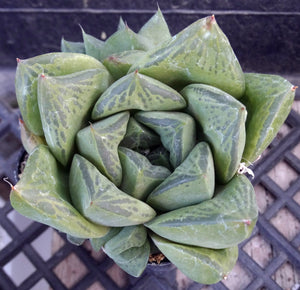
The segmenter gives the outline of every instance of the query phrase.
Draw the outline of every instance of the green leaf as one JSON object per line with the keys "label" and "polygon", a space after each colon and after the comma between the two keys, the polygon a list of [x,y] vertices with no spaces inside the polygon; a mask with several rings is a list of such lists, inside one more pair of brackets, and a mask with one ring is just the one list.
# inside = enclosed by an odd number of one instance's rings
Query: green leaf
{"label": "green leaf", "polygon": [[139,112],[135,114],[135,118],[140,122],[152,129],[161,136],[161,141],[164,146],[170,153],[170,161],[174,168],[181,164],[196,144],[196,126],[195,122],[193,118],[187,114],[179,112],[164,112],[153,111],[149,112]]}
{"label": "green leaf", "polygon": [[185,101],[179,93],[162,83],[154,79],[135,72],[123,77],[110,86],[101,96],[94,107],[92,114],[92,118],[95,120],[108,116],[121,111],[130,110],[141,110],[145,111],[160,110],[175,110],[184,108],[186,105]]}
{"label": "green leaf", "polygon": [[185,98],[188,104],[187,110],[199,123],[203,131],[204,137],[210,144],[212,148],[215,163],[216,177],[219,182],[225,184],[232,178],[237,171],[241,160],[245,144],[246,134],[245,129],[245,125],[247,113],[245,106],[230,95],[216,88],[207,85],[197,84],[193,84],[184,88],[181,93]]}
{"label": "green leaf", "polygon": [[80,53],[85,54],[85,50],[84,43],[82,42],[78,42],[66,41],[63,37],[61,40],[61,51],[63,52],[67,52]]}
{"label": "green leaf", "polygon": [[120,189],[132,196],[140,200],[145,200],[149,193],[164,180],[170,175],[170,171],[166,168],[161,166],[153,166],[150,162],[146,157],[139,153],[123,147],[119,147],[119,154],[124,174],[123,175],[123,180]]}
{"label": "green leaf", "polygon": [[136,121],[132,116],[129,120],[126,133],[121,143],[121,146],[126,147],[132,149],[146,149],[160,144],[160,137],[151,130],[149,129],[145,126]]}
{"label": "green leaf", "polygon": [[103,91],[109,86],[111,79],[109,74],[106,69],[93,69],[71,74],[65,76],[53,77],[41,75],[38,81],[38,103],[44,132],[47,143],[55,157],[64,165],[67,165],[74,152],[75,146],[75,138],[78,131],[85,125],[90,113],[90,109]]}
{"label": "green leaf", "polygon": [[128,50],[130,51],[125,51],[118,53],[113,54],[103,60],[103,63],[109,71],[114,78],[116,80],[126,75],[128,71],[134,62],[135,62],[139,59],[145,56],[146,52],[141,50]]}
{"label": "green leaf", "polygon": [[83,54],[71,53],[48,53],[24,60],[19,60],[16,73],[15,84],[17,100],[24,121],[29,130],[34,134],[40,136],[44,134],[40,117],[37,99],[37,80],[39,75],[43,73],[52,76],[58,76],[65,75],[89,69],[105,69],[105,67],[98,61],[94,58]]}
{"label": "green leaf", "polygon": [[208,144],[202,141],[201,143],[197,144],[182,163],[178,166],[172,174],[168,177],[157,187],[151,193],[148,197],[146,203],[156,209],[162,211],[168,211],[199,203],[205,200],[212,198],[214,191],[215,180],[214,171],[214,164],[212,154]]}
{"label": "green leaf", "polygon": [[84,158],[76,154],[73,159],[70,174],[70,191],[72,200],[77,209],[81,212],[83,216],[96,223],[114,227],[120,227],[141,224],[152,219],[156,214],[152,208],[143,202],[136,199],[121,191],[110,181],[106,177],[100,173],[94,165]]}
{"label": "green leaf", "polygon": [[82,27],[81,27],[84,44],[86,54],[95,58],[98,60],[102,60],[102,52],[105,42],[100,40],[93,36],[86,33],[85,32]]}
{"label": "green leaf", "polygon": [[99,171],[112,181],[117,186],[121,185],[122,178],[122,169],[118,153],[118,147],[126,132],[127,124],[130,116],[128,112],[122,112],[97,122],[79,131],[76,138],[77,146],[79,153],[95,165]]}
{"label": "green leaf", "polygon": [[170,155],[168,151],[162,146],[158,146],[160,147],[156,148],[150,152],[147,156],[147,157],[152,164],[155,165],[162,166],[167,168],[172,171],[172,167],[169,160]]}
{"label": "green leaf", "polygon": [[94,251],[98,252],[104,245],[107,242],[116,235],[122,230],[122,228],[116,227],[111,227],[106,235],[100,238],[94,238],[90,239],[90,242]]}
{"label": "green leaf", "polygon": [[132,248],[139,247],[143,246],[147,239],[147,232],[146,228],[142,225],[136,225],[134,226],[130,226],[123,228],[120,232],[107,242],[106,243],[104,248],[105,252],[114,253],[114,255],[118,255],[127,250]]}
{"label": "green leaf", "polygon": [[137,226],[132,226],[124,228],[121,232],[115,236],[104,245],[104,249],[105,253],[109,256],[125,271],[131,275],[137,277],[141,275],[145,268],[147,264],[149,258],[150,252],[150,245],[147,239],[147,232],[143,225],[139,225]]}
{"label": "green leaf", "polygon": [[120,17],[118,27],[117,31],[118,30],[122,30],[126,29],[127,24],[125,23],[122,17]]}
{"label": "green leaf", "polygon": [[88,221],[74,208],[70,202],[67,184],[67,178],[65,174],[58,165],[55,159],[45,145],[40,145],[32,152],[28,159],[20,180],[12,189],[10,196],[10,200],[13,207],[21,214],[29,218],[38,222],[43,223],[75,237],[81,238],[102,237],[107,233],[108,229],[104,226],[96,225]]}
{"label": "green leaf", "polygon": [[204,83],[214,86],[223,90],[235,97],[240,98],[244,92],[245,85],[243,72],[227,38],[216,23],[215,18],[212,16],[198,20],[173,37],[169,42],[163,44],[154,50],[148,51],[147,56],[136,62],[132,67],[129,72],[137,70],[141,73],[159,80],[173,87],[183,86],[192,83]]}
{"label": "green leaf", "polygon": [[143,37],[139,35],[134,32],[127,26],[125,26],[125,27],[119,30],[118,30],[105,41],[103,46],[99,52],[99,60],[103,61],[105,59],[111,55],[113,54],[131,50],[141,50],[145,51],[149,49],[151,44]]}
{"label": "green leaf", "polygon": [[23,120],[20,119],[19,121],[22,145],[23,145],[27,153],[29,154],[39,145],[43,144],[45,145],[46,143],[45,138],[42,136],[38,136],[29,131],[26,125]]}
{"label": "green leaf", "polygon": [[159,8],[158,9],[158,10],[143,26],[138,33],[140,35],[144,37],[149,41],[151,42],[153,47],[158,45],[163,42],[165,42],[171,39],[172,37],[169,30],[168,26]]}
{"label": "green leaf", "polygon": [[205,201],[199,204],[182,208],[160,215],[145,225],[157,234],[165,238],[179,243],[197,246],[217,249],[221,249],[234,246],[250,236],[257,219],[258,213],[254,190],[249,180],[243,175],[239,175],[234,177],[228,184],[217,189],[215,197],[213,199]]}
{"label": "green leaf", "polygon": [[249,73],[245,74],[246,86],[245,94],[241,100],[246,106],[248,111],[248,116],[246,124],[246,146],[242,157],[248,166],[257,159],[273,140],[286,119],[291,109],[295,94],[296,87],[282,77],[273,75]]}
{"label": "green leaf", "polygon": [[67,234],[67,238],[68,242],[69,242],[77,246],[79,246],[83,244],[86,239],[84,238],[80,238]]}
{"label": "green leaf", "polygon": [[203,284],[214,284],[225,278],[235,265],[238,257],[238,247],[236,246],[224,249],[211,249],[199,247],[184,245],[175,243],[162,238],[154,234],[150,235],[155,244],[161,251],[181,272],[194,281]]}

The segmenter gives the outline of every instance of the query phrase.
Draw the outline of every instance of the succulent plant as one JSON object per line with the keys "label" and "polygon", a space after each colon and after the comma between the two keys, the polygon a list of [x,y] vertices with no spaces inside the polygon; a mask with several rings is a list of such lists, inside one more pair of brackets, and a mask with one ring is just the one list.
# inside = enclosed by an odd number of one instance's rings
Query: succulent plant
{"label": "succulent plant", "polygon": [[23,215],[66,233],[71,242],[80,244],[88,238],[95,250],[102,248],[120,267],[133,276],[140,276],[148,263],[149,255],[160,251],[187,276],[200,283],[210,284],[218,282],[233,268],[238,256],[237,244],[250,236],[258,217],[258,213],[253,186],[247,177],[240,172],[241,164],[248,165],[255,161],[271,142],[289,113],[294,96],[295,87],[279,76],[243,72],[227,38],[218,26],[214,16],[200,19],[172,37],[162,14],[160,10],[135,34],[121,19],[117,31],[104,42],[82,31],[83,43],[78,43],[62,40],[62,52],[50,53],[18,61],[16,76],[16,94],[23,120],[21,122],[22,142],[29,155],[25,168],[18,183],[12,187],[11,202],[14,208]]}

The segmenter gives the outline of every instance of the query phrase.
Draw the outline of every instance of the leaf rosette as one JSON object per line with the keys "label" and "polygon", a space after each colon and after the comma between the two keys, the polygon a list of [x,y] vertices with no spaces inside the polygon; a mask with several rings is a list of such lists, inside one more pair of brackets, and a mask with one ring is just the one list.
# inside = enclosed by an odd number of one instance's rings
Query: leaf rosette
{"label": "leaf rosette", "polygon": [[160,251],[184,273],[197,282],[211,284],[218,282],[232,269],[237,259],[237,245],[250,236],[258,216],[254,190],[249,180],[243,175],[237,174],[241,162],[252,163],[272,140],[287,116],[293,100],[295,88],[285,80],[276,76],[252,74],[244,74],[226,36],[222,32],[213,16],[200,19],[176,35],[172,37],[160,10],[135,34],[121,19],[117,32],[104,42],[82,31],[83,43],[75,43],[62,39],[62,52],[50,53],[19,61],[16,76],[16,93],[23,119],[21,123],[22,141],[30,156],[19,182],[11,189],[12,206],[23,215],[66,233],[70,241],[78,245],[88,238],[95,250],[102,248],[120,267],[133,276],[140,276],[146,267],[150,253]]}

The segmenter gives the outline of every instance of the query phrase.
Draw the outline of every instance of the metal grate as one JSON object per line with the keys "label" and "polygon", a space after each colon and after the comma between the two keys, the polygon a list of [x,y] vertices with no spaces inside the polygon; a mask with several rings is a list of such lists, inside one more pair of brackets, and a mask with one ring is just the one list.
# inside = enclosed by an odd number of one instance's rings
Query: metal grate
{"label": "metal grate", "polygon": [[[251,181],[263,199],[270,202],[260,209],[260,215],[255,229],[251,237],[239,245],[239,257],[237,268],[234,273],[242,274],[242,278],[235,274],[227,280],[211,286],[211,289],[237,289],[229,282],[239,280],[238,289],[281,289],[285,287],[277,277],[282,267],[288,267],[294,277],[290,289],[296,290],[300,288],[300,177],[300,158],[299,154],[300,128],[300,116],[292,110],[285,124],[286,131],[283,135],[279,134],[269,148],[267,153],[253,168],[256,177]],[[171,265],[154,268],[148,268],[140,278],[132,278],[122,272],[122,283],[111,274],[111,270],[115,265],[112,260],[102,253],[97,255],[86,246],[77,247],[65,241],[65,235],[54,231],[50,235],[56,235],[62,244],[59,249],[55,249],[50,257],[42,257],[34,245],[39,243],[39,239],[50,230],[47,226],[36,223],[31,223],[24,229],[20,229],[17,224],[12,221],[11,216],[14,212],[9,202],[1,202],[1,194],[9,189],[1,182],[0,201],[0,233],[5,232],[9,241],[1,247],[1,235],[0,239],[0,289],[6,290],[19,289],[45,289],[52,288],[56,290],[63,289],[152,289],[201,289],[206,286],[195,283],[187,279],[181,284],[177,269]],[[0,160],[1,164],[0,171],[1,180],[6,175],[13,181],[13,170],[20,152],[21,145],[19,140],[18,125],[18,110],[12,106],[11,98],[0,98],[0,141],[1,147]],[[7,267],[12,260],[17,259],[21,254],[25,260],[29,273],[18,283],[8,274]],[[66,271],[63,263],[64,259],[72,259],[74,268],[72,274],[76,279],[72,282],[61,281],[59,272]],[[284,213],[288,223],[293,222],[294,232],[284,232],[286,228],[277,226],[280,221],[279,216]],[[282,186],[277,179],[276,170],[282,170],[282,163],[290,173]],[[265,249],[266,259],[260,255],[252,256],[254,241],[260,241],[259,245]],[[80,273],[74,274],[79,268],[83,269]],[[14,276],[21,275],[17,271]],[[290,279],[285,275],[283,279]]]}

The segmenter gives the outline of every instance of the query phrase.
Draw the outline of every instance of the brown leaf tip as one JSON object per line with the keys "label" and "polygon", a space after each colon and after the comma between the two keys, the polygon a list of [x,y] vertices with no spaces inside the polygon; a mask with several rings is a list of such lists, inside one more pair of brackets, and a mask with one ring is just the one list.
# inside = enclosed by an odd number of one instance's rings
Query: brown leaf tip
{"label": "brown leaf tip", "polygon": [[45,78],[45,74],[42,73],[40,76],[42,76],[40,77],[44,79]]}
{"label": "brown leaf tip", "polygon": [[14,187],[12,184],[8,179],[8,177],[4,177],[3,180],[5,182],[11,187],[11,190],[15,190],[16,191],[15,185]]}
{"label": "brown leaf tip", "polygon": [[20,63],[22,61],[18,58],[16,58],[17,63]]}
{"label": "brown leaf tip", "polygon": [[297,86],[293,86],[291,89],[293,92],[297,90],[296,89],[299,87]]}
{"label": "brown leaf tip", "polygon": [[244,224],[249,225],[251,224],[251,220],[244,220],[244,222],[243,220]]}
{"label": "brown leaf tip", "polygon": [[19,124],[24,125],[24,121],[20,118],[19,119]]}
{"label": "brown leaf tip", "polygon": [[208,30],[210,30],[212,26],[212,25],[216,23],[215,17],[216,16],[212,15],[211,16],[207,18],[207,20],[206,25]]}
{"label": "brown leaf tip", "polygon": [[135,70],[135,74],[138,74],[138,70]]}

